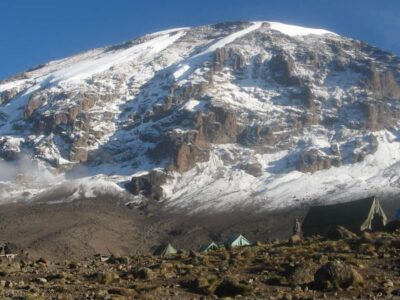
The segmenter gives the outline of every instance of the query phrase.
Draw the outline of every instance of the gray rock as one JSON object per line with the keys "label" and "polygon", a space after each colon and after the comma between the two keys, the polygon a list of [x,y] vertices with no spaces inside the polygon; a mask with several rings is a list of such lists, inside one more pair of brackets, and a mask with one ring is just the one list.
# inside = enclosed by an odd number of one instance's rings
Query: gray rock
{"label": "gray rock", "polygon": [[315,274],[315,283],[318,288],[323,289],[328,289],[333,287],[338,288],[347,288],[354,285],[360,284],[364,281],[362,277],[354,268],[339,260],[335,260],[330,262],[321,267]]}

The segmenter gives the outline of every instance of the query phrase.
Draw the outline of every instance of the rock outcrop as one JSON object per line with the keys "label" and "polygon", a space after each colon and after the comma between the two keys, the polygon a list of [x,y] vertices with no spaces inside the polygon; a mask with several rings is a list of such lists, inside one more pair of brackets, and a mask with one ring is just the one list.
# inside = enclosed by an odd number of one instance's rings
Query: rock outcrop
{"label": "rock outcrop", "polygon": [[269,67],[273,78],[276,82],[283,85],[292,86],[296,86],[300,85],[301,81],[295,74],[295,62],[293,58],[288,54],[283,52],[277,54],[273,56],[269,63]]}
{"label": "rock outcrop", "polygon": [[308,172],[313,173],[320,170],[327,169],[333,166],[340,166],[341,162],[340,157],[336,156],[329,156],[322,152],[316,149],[311,149],[301,154],[299,160],[298,164],[297,169],[302,172]]}
{"label": "rock outcrop", "polygon": [[146,197],[153,200],[159,200],[163,198],[163,191],[161,186],[166,183],[167,178],[167,174],[163,172],[159,171],[152,171],[145,175],[141,176],[133,177],[130,182],[127,186],[128,190],[135,195],[141,194]]}

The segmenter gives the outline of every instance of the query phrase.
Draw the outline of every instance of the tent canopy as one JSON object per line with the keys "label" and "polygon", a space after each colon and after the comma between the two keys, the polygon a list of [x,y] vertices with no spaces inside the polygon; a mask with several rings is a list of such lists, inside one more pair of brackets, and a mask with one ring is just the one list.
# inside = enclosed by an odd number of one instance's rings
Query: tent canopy
{"label": "tent canopy", "polygon": [[173,255],[177,253],[177,251],[169,242],[168,244],[159,246],[156,250],[155,249],[154,255],[161,256],[166,256]]}
{"label": "tent canopy", "polygon": [[304,235],[307,236],[318,234],[324,235],[331,229],[339,225],[354,232],[360,232],[366,230],[376,230],[387,224],[387,218],[378,200],[374,197],[370,197],[363,199],[349,202],[323,206],[315,206],[311,207],[303,222],[302,227]]}
{"label": "tent canopy", "polygon": [[234,247],[241,246],[246,246],[251,244],[243,235],[239,234],[238,236],[234,236],[228,239],[225,243],[226,246]]}
{"label": "tent canopy", "polygon": [[212,240],[212,242],[206,245],[204,245],[200,248],[200,252],[206,252],[211,250],[215,250],[218,249],[218,245],[214,242]]}

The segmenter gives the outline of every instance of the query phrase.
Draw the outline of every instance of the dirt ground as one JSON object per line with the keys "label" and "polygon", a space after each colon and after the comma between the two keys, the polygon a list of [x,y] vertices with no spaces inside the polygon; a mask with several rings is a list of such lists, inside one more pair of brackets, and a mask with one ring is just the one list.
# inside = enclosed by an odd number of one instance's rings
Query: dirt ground
{"label": "dirt ground", "polygon": [[[271,212],[240,211],[221,213],[212,213],[192,215],[161,213],[162,210],[153,208],[151,213],[134,208],[129,208],[122,201],[105,199],[87,199],[67,203],[45,204],[47,203],[13,204],[0,206],[0,239],[15,244],[17,248],[29,253],[32,257],[44,257],[54,259],[74,258],[81,259],[87,257],[92,257],[95,253],[120,255],[145,254],[151,253],[157,245],[169,242],[173,244],[177,249],[196,250],[203,244],[213,240],[219,244],[233,234],[242,233],[252,242],[259,241],[265,242],[276,238],[285,239],[290,236],[293,220],[297,217],[302,218],[307,211],[307,207],[297,208]],[[390,218],[394,217],[396,208],[400,206],[397,198],[385,199],[382,203]]]}

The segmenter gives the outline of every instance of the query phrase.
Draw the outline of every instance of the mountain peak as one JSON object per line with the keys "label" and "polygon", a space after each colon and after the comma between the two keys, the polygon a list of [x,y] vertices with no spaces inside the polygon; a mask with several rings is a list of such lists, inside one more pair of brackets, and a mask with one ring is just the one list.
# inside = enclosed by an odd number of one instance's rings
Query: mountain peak
{"label": "mountain peak", "polygon": [[[399,161],[398,120],[400,113],[399,58],[362,42],[341,37],[329,31],[301,27],[274,22],[228,22],[198,27],[170,29],[147,35],[120,45],[96,49],[34,68],[0,83],[0,156],[5,166],[13,171],[1,175],[4,185],[2,197],[6,202],[21,199],[39,199],[68,200],[108,193],[126,198],[135,203],[158,201],[170,209],[197,211],[206,210],[225,210],[240,207],[268,209],[308,203],[317,199],[346,198],[354,195],[375,193],[384,186],[387,193],[398,191],[396,166]],[[26,177],[34,169],[39,174],[53,174],[30,179]],[[35,163],[24,166],[24,156]],[[25,185],[21,191],[21,179]]]}

